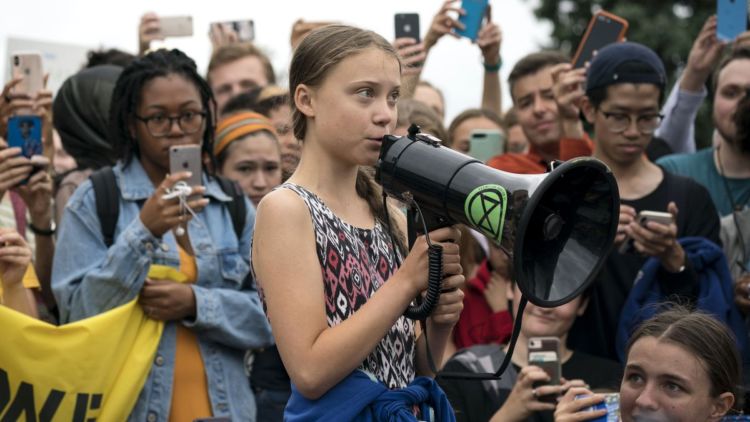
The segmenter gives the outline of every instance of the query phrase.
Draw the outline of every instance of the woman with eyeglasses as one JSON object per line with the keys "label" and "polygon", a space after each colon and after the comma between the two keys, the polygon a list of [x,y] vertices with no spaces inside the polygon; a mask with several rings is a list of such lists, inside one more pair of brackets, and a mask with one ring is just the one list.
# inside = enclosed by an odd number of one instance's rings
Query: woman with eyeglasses
{"label": "woman with eyeglasses", "polygon": [[[61,224],[59,241],[66,246],[59,249],[54,261],[53,290],[60,306],[61,320],[65,323],[93,316],[136,299],[148,317],[166,323],[153,365],[129,419],[140,421],[188,421],[210,417],[224,417],[239,421],[253,421],[255,416],[255,405],[242,361],[244,350],[264,347],[271,343],[270,331],[249,271],[250,241],[254,223],[254,211],[244,196],[246,213],[242,231],[236,232],[228,204],[233,198],[223,191],[210,166],[214,132],[212,111],[215,107],[210,88],[198,74],[194,62],[178,50],[160,50],[149,54],[126,67],[118,80],[113,94],[110,115],[111,140],[119,154],[119,161],[113,169],[119,191],[117,222],[112,244],[108,245],[103,236],[91,181],[84,182],[70,199]],[[193,187],[186,208],[179,198],[166,195],[179,183],[189,179],[189,172],[169,173],[169,149],[177,145],[200,145],[203,153],[202,185]],[[186,282],[154,279],[147,276],[151,264],[171,266],[179,270]]]}

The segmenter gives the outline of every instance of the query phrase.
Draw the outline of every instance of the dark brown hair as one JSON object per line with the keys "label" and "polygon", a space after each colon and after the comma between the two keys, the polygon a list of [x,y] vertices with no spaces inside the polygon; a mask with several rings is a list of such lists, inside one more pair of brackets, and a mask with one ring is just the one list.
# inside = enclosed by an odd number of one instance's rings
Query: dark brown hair
{"label": "dark brown hair", "polygon": [[206,80],[211,84],[211,72],[215,69],[219,67],[246,57],[256,57],[261,61],[269,84],[275,84],[276,80],[273,67],[268,56],[253,44],[248,42],[234,43],[220,47],[213,52],[208,67]]}
{"label": "dark brown hair", "polygon": [[668,342],[683,348],[695,356],[699,360],[706,371],[711,382],[710,396],[716,397],[725,392],[733,393],[737,400],[741,367],[740,358],[736,343],[732,334],[725,325],[709,314],[691,310],[676,304],[665,304],[666,309],[641,324],[630,337],[626,350],[627,355],[638,340],[645,337],[653,337],[663,342]]}
{"label": "dark brown hair", "polygon": [[526,56],[516,63],[508,77],[509,91],[514,102],[515,101],[514,92],[514,87],[518,80],[524,77],[535,74],[544,68],[562,63],[566,63],[570,61],[568,57],[556,51],[543,51],[541,52],[533,53]]}
{"label": "dark brown hair", "polygon": [[407,127],[412,124],[416,124],[421,128],[421,132],[433,135],[444,142],[444,144],[448,142],[448,134],[442,123],[442,119],[438,115],[432,108],[419,101],[411,99],[400,99],[397,106],[398,112],[397,127]]}
{"label": "dark brown hair", "polygon": [[473,109],[468,109],[462,112],[453,119],[448,129],[448,139],[446,145],[449,146],[453,144],[456,130],[460,124],[469,119],[482,117],[492,121],[498,125],[499,129],[505,129],[501,118],[493,111],[487,109],[483,109],[471,108]]}
{"label": "dark brown hair", "polygon": [[[381,36],[374,32],[339,24],[322,27],[312,31],[298,46],[294,53],[289,70],[289,92],[292,99],[291,104],[294,135],[296,139],[304,141],[307,129],[307,117],[299,111],[294,100],[296,90],[299,85],[314,87],[320,86],[332,70],[345,59],[369,48],[378,48],[391,56],[400,63],[399,57],[393,46]],[[356,190],[359,196],[366,200],[375,218],[390,226],[395,242],[403,254],[407,253],[404,237],[392,216],[386,217],[388,212],[384,206],[381,186],[375,183],[371,169],[360,167],[357,175]]]}

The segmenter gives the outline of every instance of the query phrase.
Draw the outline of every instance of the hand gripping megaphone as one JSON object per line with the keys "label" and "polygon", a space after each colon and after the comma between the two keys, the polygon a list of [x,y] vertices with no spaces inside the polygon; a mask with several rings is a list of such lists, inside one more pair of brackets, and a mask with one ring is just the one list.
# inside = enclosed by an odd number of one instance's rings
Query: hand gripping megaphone
{"label": "hand gripping megaphone", "polygon": [[[513,276],[525,298],[538,306],[553,307],[566,303],[582,293],[595,277],[612,247],[619,218],[619,195],[616,181],[607,166],[594,158],[577,158],[561,164],[548,173],[536,175],[520,175],[496,170],[472,158],[443,146],[434,137],[418,133],[418,127],[412,126],[405,137],[384,136],[375,177],[386,193],[409,204],[416,203],[421,211],[424,229],[430,230],[455,224],[464,224],[478,230],[495,243],[511,251]],[[420,318],[431,312],[433,304],[424,304],[418,311],[411,307],[406,316]]]}

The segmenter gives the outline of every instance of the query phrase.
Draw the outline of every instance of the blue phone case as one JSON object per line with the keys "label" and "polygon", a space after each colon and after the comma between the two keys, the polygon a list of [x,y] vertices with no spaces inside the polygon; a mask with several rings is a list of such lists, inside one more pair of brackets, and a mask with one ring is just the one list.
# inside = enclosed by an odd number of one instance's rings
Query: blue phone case
{"label": "blue phone case", "polygon": [[482,23],[489,0],[462,0],[462,8],[466,11],[465,15],[459,17],[459,21],[465,25],[465,30],[456,30],[456,34],[463,36],[475,41],[481,28]]}
{"label": "blue phone case", "polygon": [[739,35],[747,30],[748,8],[747,0],[717,0],[717,36],[720,40],[727,41],[733,41]]}
{"label": "blue phone case", "polygon": [[7,132],[7,141],[9,147],[20,147],[22,150],[22,155],[29,158],[34,155],[42,155],[43,151],[42,144],[42,121],[40,116],[29,115],[11,117],[8,121]]}

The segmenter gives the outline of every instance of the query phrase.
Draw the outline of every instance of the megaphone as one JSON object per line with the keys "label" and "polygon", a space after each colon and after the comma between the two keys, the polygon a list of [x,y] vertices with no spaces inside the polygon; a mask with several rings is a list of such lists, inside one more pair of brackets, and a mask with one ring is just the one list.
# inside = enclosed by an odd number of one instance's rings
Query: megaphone
{"label": "megaphone", "polygon": [[493,242],[512,250],[513,276],[524,296],[537,306],[554,307],[568,302],[580,294],[593,280],[611,249],[616,234],[619,216],[619,194],[615,178],[605,164],[593,158],[577,158],[561,164],[548,173],[536,175],[521,175],[496,170],[468,156],[442,146],[440,141],[428,135],[418,133],[418,127],[412,126],[405,137],[387,136],[383,138],[375,177],[386,193],[407,203],[416,202],[422,211],[426,230],[462,223],[481,232]]}

